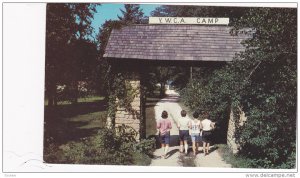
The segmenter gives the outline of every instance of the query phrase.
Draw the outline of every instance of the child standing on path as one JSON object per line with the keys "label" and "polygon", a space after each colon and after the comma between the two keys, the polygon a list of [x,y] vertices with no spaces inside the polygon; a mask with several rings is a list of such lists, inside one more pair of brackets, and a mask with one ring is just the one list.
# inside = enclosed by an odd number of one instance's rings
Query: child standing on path
{"label": "child standing on path", "polygon": [[166,159],[167,158],[166,156],[168,152],[170,141],[170,129],[172,129],[171,121],[168,119],[168,115],[167,111],[163,111],[161,117],[162,117],[157,124],[157,129],[159,129],[159,133],[161,142],[162,150],[163,148],[164,154],[161,156]]}
{"label": "child standing on path", "polygon": [[191,133],[192,146],[193,150],[194,156],[196,155],[198,151],[199,143],[201,140],[202,139],[200,135],[200,130],[202,129],[202,125],[200,121],[200,120],[196,119],[200,116],[199,115],[197,112],[194,112],[193,115],[193,119],[189,121],[189,126]]}
{"label": "child standing on path", "polygon": [[208,155],[209,151],[209,147],[211,142],[211,134],[212,130],[214,127],[215,123],[213,122],[209,119],[209,115],[208,112],[205,112],[204,114],[205,118],[201,123],[203,127],[203,132],[202,136],[203,140],[203,151],[205,155]]}
{"label": "child standing on path", "polygon": [[189,130],[189,123],[190,119],[187,117],[186,116],[187,112],[184,110],[181,111],[181,116],[178,120],[177,126],[179,130],[180,147],[180,152],[183,153],[183,144],[184,146],[185,153],[187,156],[188,150],[188,146]]}

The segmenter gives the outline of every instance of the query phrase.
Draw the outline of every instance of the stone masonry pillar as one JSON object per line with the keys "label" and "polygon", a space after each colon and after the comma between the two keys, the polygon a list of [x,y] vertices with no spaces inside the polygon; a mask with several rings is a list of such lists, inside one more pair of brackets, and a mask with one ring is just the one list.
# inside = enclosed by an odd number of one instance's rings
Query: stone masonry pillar
{"label": "stone masonry pillar", "polygon": [[[131,101],[129,109],[127,108],[118,106],[117,109],[115,117],[115,126],[117,127],[123,124],[127,125],[133,129],[137,132],[137,137],[138,141],[140,139],[141,125],[141,91],[140,76],[138,72],[132,72],[132,75],[127,79],[125,81],[129,86],[130,84],[131,92],[131,93],[133,97],[132,101]],[[118,97],[116,101],[117,103],[119,102]]]}
{"label": "stone masonry pillar", "polygon": [[232,151],[233,153],[237,153],[238,152],[238,148],[235,138],[235,129],[236,131],[235,124],[235,120],[234,115],[232,109],[230,112],[229,122],[228,123],[227,140],[227,144]]}
{"label": "stone masonry pillar", "polygon": [[227,144],[234,154],[238,152],[239,148],[239,145],[236,140],[236,129],[242,126],[244,126],[243,125],[247,118],[245,115],[245,114],[240,108],[239,111],[238,116],[235,116],[234,112],[231,108],[230,115],[228,124],[227,139]]}

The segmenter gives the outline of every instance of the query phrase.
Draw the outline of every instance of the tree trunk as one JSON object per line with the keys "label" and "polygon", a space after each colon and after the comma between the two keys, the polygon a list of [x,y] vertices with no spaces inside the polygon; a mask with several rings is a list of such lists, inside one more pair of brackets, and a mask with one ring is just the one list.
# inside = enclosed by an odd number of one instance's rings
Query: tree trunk
{"label": "tree trunk", "polygon": [[78,102],[78,86],[77,81],[75,81],[71,83],[71,90],[72,96],[71,100],[72,104],[77,104]]}
{"label": "tree trunk", "polygon": [[49,83],[48,86],[47,91],[48,105],[49,107],[56,106],[57,102],[56,101],[56,85],[52,83]]}
{"label": "tree trunk", "polygon": [[141,71],[140,74],[141,78],[140,76],[140,112],[141,116],[140,125],[140,135],[141,139],[145,139],[146,137],[146,89],[145,85],[146,81],[146,72],[145,71]]}
{"label": "tree trunk", "polygon": [[57,106],[57,97],[55,93],[53,98],[54,106]]}
{"label": "tree trunk", "polygon": [[162,82],[159,84],[161,85],[160,92],[160,97],[164,97],[165,95],[165,84],[166,83]]}
{"label": "tree trunk", "polygon": [[48,106],[51,107],[54,105],[53,95],[52,97],[49,93],[47,97],[48,101]]}

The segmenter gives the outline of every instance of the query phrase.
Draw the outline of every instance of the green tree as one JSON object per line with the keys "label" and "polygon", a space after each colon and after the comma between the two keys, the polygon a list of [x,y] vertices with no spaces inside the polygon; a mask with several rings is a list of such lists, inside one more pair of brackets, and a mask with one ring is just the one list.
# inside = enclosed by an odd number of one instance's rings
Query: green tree
{"label": "green tree", "polygon": [[61,69],[60,64],[64,59],[64,54],[66,54],[69,41],[75,38],[74,33],[75,35],[75,18],[71,14],[71,10],[67,4],[47,4],[46,30],[46,58],[45,71],[46,75],[45,80],[45,93],[48,100],[49,107],[57,103],[56,94],[56,85],[61,82],[62,82],[60,77],[63,73],[62,67]]}
{"label": "green tree", "polygon": [[119,20],[125,25],[136,24],[141,24],[144,18],[144,14],[142,10],[139,5],[133,4],[125,4],[124,6],[125,10],[121,9],[122,16],[118,16]]}
{"label": "green tree", "polygon": [[171,79],[172,77],[173,72],[174,74],[174,67],[167,67],[157,66],[159,67],[155,67],[153,71],[153,76],[155,83],[159,83],[160,85],[160,97],[166,96],[165,95],[165,87],[167,83],[167,81]]}
{"label": "green tree", "polygon": [[189,80],[190,76],[189,75],[189,68],[185,67],[172,66],[166,67],[168,66],[153,66],[146,70],[148,70],[148,74],[146,75],[147,79],[145,80],[145,84],[147,88],[149,94],[152,93],[152,90],[155,90],[155,85],[158,84],[160,85],[160,90],[159,88],[160,93],[160,97],[166,96],[165,95],[165,87],[168,82],[177,88],[182,89],[186,85]]}
{"label": "green tree", "polygon": [[112,78],[111,73],[112,72],[111,67],[108,63],[107,58],[106,60],[103,56],[105,53],[106,45],[107,45],[110,34],[113,29],[119,29],[125,26],[132,24],[137,24],[142,23],[142,22],[144,18],[142,10],[139,5],[128,4],[124,4],[125,10],[121,9],[120,10],[123,16],[118,16],[119,20],[107,20],[99,29],[99,33],[96,38],[97,38],[98,44],[99,53],[98,54],[97,77],[97,81],[102,81],[98,83],[103,85],[97,87],[102,89],[102,91],[105,96],[109,96],[110,91],[109,91],[113,84],[112,85],[111,78]]}
{"label": "green tree", "polygon": [[84,3],[78,3],[74,4],[74,3],[67,4],[71,10],[72,14],[71,14],[76,20],[76,24],[75,29],[77,38],[81,39],[85,38],[86,40],[88,36],[92,34],[94,29],[93,28],[91,25],[94,15],[97,11],[96,10],[97,5],[101,5],[100,4]]}
{"label": "green tree", "polygon": [[[296,140],[296,123],[297,69],[297,9],[263,8],[253,8],[239,21],[235,25],[237,29],[249,27],[255,30],[253,38],[246,42],[248,48],[244,54],[242,54],[243,62],[239,62],[240,69],[245,68],[244,74],[245,78],[243,93],[240,101],[248,117],[247,125],[241,130],[240,137],[245,154],[256,160],[258,165],[263,167],[282,168],[292,168],[295,166]],[[244,32],[246,30],[237,30]]]}
{"label": "green tree", "polygon": [[239,108],[243,110],[247,116],[247,120],[243,127],[239,128],[236,136],[242,147],[240,154],[252,159],[251,167],[278,168],[295,168],[296,139],[296,92],[297,84],[296,80],[297,74],[297,20],[296,9],[270,8],[251,8],[242,18],[234,23],[235,27],[234,34],[245,33],[250,33],[254,36],[248,40],[244,41],[246,51],[237,56],[235,61],[224,66],[220,69],[216,69],[207,76],[202,78],[195,78],[182,92],[185,103],[194,109],[207,110],[211,111],[213,117],[221,119],[220,114],[228,111],[229,106],[238,112]]}
{"label": "green tree", "polygon": [[[88,43],[87,37],[91,34],[92,30],[90,26],[93,15],[96,11],[95,8],[96,4],[78,4],[64,3],[60,4],[52,3],[47,4],[46,31],[46,71],[45,94],[48,100],[49,107],[57,104],[57,95],[56,86],[60,84],[64,84],[68,83],[71,84],[70,88],[74,88],[76,97],[77,90],[77,86],[75,86],[77,82],[80,78],[74,76],[79,76],[78,70],[74,70],[75,65],[82,64],[82,55],[77,56],[73,55],[74,49],[78,49],[84,40]],[[77,99],[74,100],[76,103]]]}
{"label": "green tree", "polygon": [[249,33],[254,34],[252,38],[243,42],[247,50],[236,57],[236,60],[220,68],[214,68],[206,69],[202,67],[199,71],[194,71],[194,77],[181,92],[182,98],[188,106],[195,110],[209,110],[213,118],[216,118],[219,123],[229,118],[226,114],[231,106],[237,114],[239,109],[244,110],[248,119],[244,125],[239,129],[236,136],[242,147],[241,154],[252,159],[251,166],[254,167],[277,168],[291,168],[295,167],[296,139],[296,93],[297,84],[296,80],[297,72],[297,9],[281,8],[249,8],[215,7],[179,6],[161,6],[151,13],[154,16],[179,16],[194,17],[198,16],[221,17],[230,17],[230,25],[235,27],[233,35],[240,33]]}
{"label": "green tree", "polygon": [[104,96],[109,96],[110,81],[111,77],[110,79],[111,68],[106,58],[103,57],[109,38],[110,34],[113,29],[118,29],[122,27],[122,23],[118,20],[106,20],[99,29],[99,33],[96,38],[97,38],[98,44],[98,54],[97,61],[98,59],[97,72],[95,76],[98,78],[96,80],[98,85],[97,88],[99,88]]}
{"label": "green tree", "polygon": [[83,97],[86,95],[80,95],[79,82],[87,83],[88,89],[85,93],[88,94],[92,88],[93,89],[96,82],[95,77],[96,73],[97,57],[97,53],[98,53],[96,44],[88,40],[84,39],[79,39],[72,42],[69,47],[70,51],[69,50],[70,59],[65,61],[66,66],[64,66],[64,75],[63,77],[65,81],[64,82],[67,86],[67,92],[66,90],[67,97],[72,103],[76,103],[79,97]]}
{"label": "green tree", "polygon": [[115,71],[114,66],[110,65],[107,60],[103,57],[105,50],[111,31],[115,29],[121,28],[128,25],[142,23],[143,17],[143,13],[139,6],[140,5],[133,5],[127,4],[123,6],[125,7],[125,11],[120,9],[123,15],[122,17],[118,16],[119,20],[110,20],[105,22],[100,29],[97,38],[99,42],[99,51],[98,60],[101,61],[99,67],[100,73],[104,75],[98,77],[104,79],[105,84],[104,90],[107,94],[107,98],[109,105],[108,111],[108,115],[110,119],[107,123],[112,123],[111,127],[114,127],[114,120],[116,109],[116,97],[121,97],[118,99],[125,101],[127,96],[126,91],[124,95],[125,85],[125,78],[124,80],[126,74]]}

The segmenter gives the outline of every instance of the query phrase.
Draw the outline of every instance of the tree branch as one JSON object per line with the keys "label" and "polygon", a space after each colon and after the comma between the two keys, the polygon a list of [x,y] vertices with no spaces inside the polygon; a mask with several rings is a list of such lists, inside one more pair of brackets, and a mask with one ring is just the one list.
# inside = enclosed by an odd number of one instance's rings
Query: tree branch
{"label": "tree branch", "polygon": [[261,63],[263,61],[259,61],[259,62],[255,67],[250,73],[248,77],[247,76],[247,80],[250,79],[250,78],[253,73],[258,67]]}

